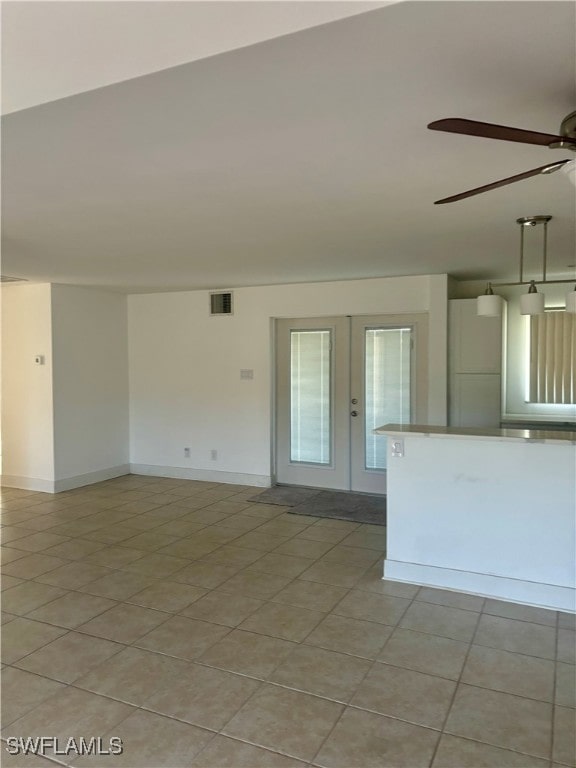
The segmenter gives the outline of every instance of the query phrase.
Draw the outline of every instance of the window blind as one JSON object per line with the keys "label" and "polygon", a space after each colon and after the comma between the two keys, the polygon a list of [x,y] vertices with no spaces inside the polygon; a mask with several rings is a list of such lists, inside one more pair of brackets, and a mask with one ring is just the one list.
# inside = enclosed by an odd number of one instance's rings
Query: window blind
{"label": "window blind", "polygon": [[331,461],[332,366],[331,355],[332,331],[328,329],[323,330],[291,330],[291,438],[290,461],[301,462],[329,465]]}
{"label": "window blind", "polygon": [[530,317],[530,369],[529,402],[549,404],[576,404],[576,315],[558,310],[554,310]]}

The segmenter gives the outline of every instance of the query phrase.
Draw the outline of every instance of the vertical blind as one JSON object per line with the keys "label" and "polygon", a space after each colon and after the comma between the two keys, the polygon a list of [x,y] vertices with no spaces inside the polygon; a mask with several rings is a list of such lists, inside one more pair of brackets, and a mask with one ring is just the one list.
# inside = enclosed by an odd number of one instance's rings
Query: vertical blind
{"label": "vertical blind", "polygon": [[576,404],[576,315],[558,310],[554,310],[530,317],[530,369],[529,402],[553,404]]}

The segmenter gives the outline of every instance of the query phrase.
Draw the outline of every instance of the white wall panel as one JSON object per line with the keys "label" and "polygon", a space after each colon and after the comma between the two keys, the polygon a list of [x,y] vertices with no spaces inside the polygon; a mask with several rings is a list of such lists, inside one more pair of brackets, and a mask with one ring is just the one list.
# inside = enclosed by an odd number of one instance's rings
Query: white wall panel
{"label": "white wall panel", "polygon": [[[54,474],[53,390],[52,380],[51,297],[51,286],[47,284],[4,285],[1,290],[2,314],[2,473],[4,481],[24,487],[48,490]],[[43,356],[43,364],[34,363],[37,355]]]}

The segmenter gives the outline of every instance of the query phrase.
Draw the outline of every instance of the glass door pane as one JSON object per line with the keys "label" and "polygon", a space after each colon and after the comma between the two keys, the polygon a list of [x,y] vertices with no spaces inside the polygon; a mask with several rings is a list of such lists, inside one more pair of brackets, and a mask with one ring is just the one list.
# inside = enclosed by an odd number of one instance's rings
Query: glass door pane
{"label": "glass door pane", "polygon": [[365,457],[365,468],[369,470],[384,470],[386,466],[386,438],[372,434],[375,428],[387,423],[409,423],[411,418],[411,345],[412,329],[408,327],[398,328],[365,328],[365,335]]}
{"label": "glass door pane", "polygon": [[319,330],[292,330],[290,334],[290,461],[312,464],[329,465],[331,461],[331,422],[332,400],[331,363],[331,348],[332,332],[329,328]]}

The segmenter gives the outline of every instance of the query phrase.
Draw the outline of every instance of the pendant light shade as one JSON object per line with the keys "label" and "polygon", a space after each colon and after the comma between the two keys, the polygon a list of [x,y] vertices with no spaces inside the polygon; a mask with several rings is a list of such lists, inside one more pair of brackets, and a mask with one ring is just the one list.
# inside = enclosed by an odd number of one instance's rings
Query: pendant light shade
{"label": "pendant light shade", "polygon": [[524,294],[520,297],[520,310],[522,315],[536,315],[544,313],[545,309],[544,295],[537,292],[537,289],[534,281],[531,281],[528,293]]}
{"label": "pendant light shade", "polygon": [[485,292],[485,293],[477,298],[477,315],[486,317],[491,316],[501,316],[503,309],[503,299],[498,295],[494,294],[491,284],[489,282]]}
{"label": "pendant light shade", "polygon": [[573,290],[568,292],[566,296],[566,312],[573,314],[576,314],[576,285]]}

